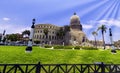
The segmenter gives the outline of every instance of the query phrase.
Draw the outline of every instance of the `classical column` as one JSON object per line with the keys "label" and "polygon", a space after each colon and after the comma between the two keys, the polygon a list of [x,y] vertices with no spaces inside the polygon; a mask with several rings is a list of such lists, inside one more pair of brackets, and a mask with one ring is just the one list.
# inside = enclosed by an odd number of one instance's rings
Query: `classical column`
{"label": "classical column", "polygon": [[1,44],[4,44],[5,33],[6,31],[4,29],[1,40]]}
{"label": "classical column", "polygon": [[34,32],[34,27],[35,29],[34,23],[35,25],[35,19],[33,19],[31,29],[29,39],[28,44],[26,50],[26,52],[31,52],[32,50],[32,43]]}
{"label": "classical column", "polygon": [[111,28],[109,28],[109,33],[111,45],[111,51],[112,53],[116,53],[116,52],[113,41]]}

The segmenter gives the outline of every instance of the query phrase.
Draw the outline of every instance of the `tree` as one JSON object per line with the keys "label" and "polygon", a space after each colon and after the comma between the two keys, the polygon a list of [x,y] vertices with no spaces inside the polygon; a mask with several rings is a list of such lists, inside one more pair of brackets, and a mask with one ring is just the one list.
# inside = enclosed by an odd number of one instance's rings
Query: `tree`
{"label": "tree", "polygon": [[104,36],[104,32],[106,32],[107,27],[104,25],[100,25],[102,26],[98,27],[98,31],[101,30],[103,41],[103,45],[105,50],[105,43]]}
{"label": "tree", "polygon": [[97,47],[96,36],[98,35],[96,31],[93,31],[92,34],[93,35],[95,40],[95,45],[97,49]]}
{"label": "tree", "polygon": [[64,37],[65,39],[65,34],[70,31],[70,26],[66,25],[64,27],[60,27],[59,31],[58,29],[56,34],[57,38],[58,39],[59,39],[63,41],[63,46],[65,41]]}
{"label": "tree", "polygon": [[[46,41],[48,39],[48,32],[49,32],[48,28],[45,28],[43,31],[46,37]],[[46,43],[47,43],[48,42],[46,42]]]}
{"label": "tree", "polygon": [[40,44],[40,40],[35,40],[34,43],[39,44]]}
{"label": "tree", "polygon": [[22,35],[17,33],[18,34],[8,34],[6,35],[6,39],[12,41],[20,41],[22,39]]}
{"label": "tree", "polygon": [[57,32],[56,34],[59,39],[63,39],[64,35],[65,37],[65,32],[63,28],[64,27],[60,27],[60,28]]}
{"label": "tree", "polygon": [[64,31],[65,33],[69,31],[70,31],[70,26],[66,25],[64,27]]}
{"label": "tree", "polygon": [[22,35],[25,36],[29,36],[30,34],[30,30],[26,30],[22,32]]}

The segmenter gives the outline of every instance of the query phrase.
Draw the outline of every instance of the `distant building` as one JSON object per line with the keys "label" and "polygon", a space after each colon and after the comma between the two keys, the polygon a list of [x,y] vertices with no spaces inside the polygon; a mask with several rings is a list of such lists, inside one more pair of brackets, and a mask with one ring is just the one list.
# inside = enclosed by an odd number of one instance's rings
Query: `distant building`
{"label": "distant building", "polygon": [[[41,44],[45,43],[46,44],[59,44],[63,45],[61,44],[66,45],[79,45],[86,41],[87,39],[86,35],[85,34],[82,30],[82,25],[81,25],[79,16],[75,15],[77,14],[75,12],[74,15],[71,16],[70,21],[70,26],[69,24],[70,28],[70,31],[67,31],[62,39],[61,40],[57,34],[58,31],[62,28],[64,29],[64,27],[61,27],[51,24],[37,24],[35,25],[34,38],[33,37],[34,42],[37,41],[41,42],[39,43]],[[44,32],[45,29],[48,29],[48,34],[46,39],[46,36]]]}
{"label": "distant building", "polygon": [[[103,47],[103,41],[101,40],[97,40],[96,43],[97,47]],[[94,40],[90,40],[89,43],[93,46],[95,46],[95,41]]]}
{"label": "distant building", "polygon": [[115,42],[114,43],[115,47],[120,48],[120,40],[119,40]]}

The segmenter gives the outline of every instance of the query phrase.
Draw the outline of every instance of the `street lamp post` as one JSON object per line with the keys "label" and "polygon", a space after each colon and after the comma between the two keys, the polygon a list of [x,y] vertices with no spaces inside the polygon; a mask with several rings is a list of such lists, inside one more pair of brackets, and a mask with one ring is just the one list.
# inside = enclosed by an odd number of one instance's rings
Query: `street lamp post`
{"label": "street lamp post", "polygon": [[0,43],[3,44],[4,44],[5,32],[7,31],[4,30],[2,35],[1,42]]}
{"label": "street lamp post", "polygon": [[111,28],[109,28],[109,33],[111,45],[112,50],[111,48],[111,51],[112,53],[116,53],[116,52],[113,41]]}
{"label": "street lamp post", "polygon": [[35,18],[34,20],[33,18],[32,23],[30,34],[28,44],[26,50],[26,52],[31,52],[32,50],[32,41],[34,33],[34,27],[35,29],[34,23],[35,25]]}

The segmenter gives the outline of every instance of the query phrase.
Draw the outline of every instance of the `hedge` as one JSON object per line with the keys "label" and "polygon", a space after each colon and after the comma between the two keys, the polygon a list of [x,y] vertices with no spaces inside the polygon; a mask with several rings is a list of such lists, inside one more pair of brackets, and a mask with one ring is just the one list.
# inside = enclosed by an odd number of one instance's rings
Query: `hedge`
{"label": "hedge", "polygon": [[[83,50],[98,50],[98,48],[91,47],[85,46],[66,46],[58,45],[54,45],[54,47],[53,45],[54,49],[72,49],[73,48],[78,50],[82,49]],[[43,46],[46,48],[50,48],[53,46],[48,45]]]}

